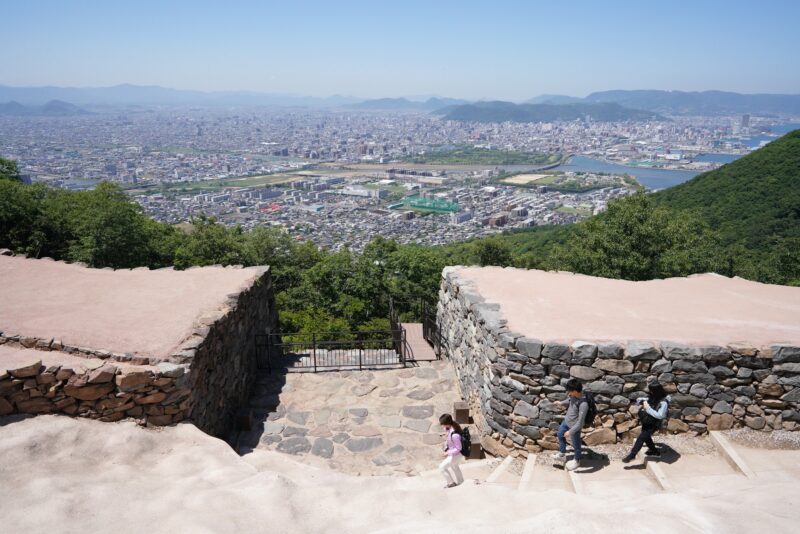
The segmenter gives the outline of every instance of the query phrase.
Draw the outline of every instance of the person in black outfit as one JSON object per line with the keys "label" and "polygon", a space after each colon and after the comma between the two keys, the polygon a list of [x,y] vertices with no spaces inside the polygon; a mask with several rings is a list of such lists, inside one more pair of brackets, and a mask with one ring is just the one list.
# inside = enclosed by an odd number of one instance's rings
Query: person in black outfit
{"label": "person in black outfit", "polygon": [[625,463],[632,461],[636,456],[644,443],[648,448],[645,454],[648,456],[660,456],[660,452],[657,449],[652,439],[652,435],[661,428],[668,415],[668,411],[670,399],[663,386],[659,382],[654,382],[649,385],[649,396],[641,405],[639,412],[639,417],[641,424],[641,432],[637,438],[630,452],[621,460]]}

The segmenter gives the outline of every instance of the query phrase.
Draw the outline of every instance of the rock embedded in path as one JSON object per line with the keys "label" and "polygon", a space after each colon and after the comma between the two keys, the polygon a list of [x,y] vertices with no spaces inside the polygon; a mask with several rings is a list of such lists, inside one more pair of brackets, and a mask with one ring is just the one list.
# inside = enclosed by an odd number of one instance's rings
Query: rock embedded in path
{"label": "rock embedded in path", "polygon": [[367,417],[369,412],[367,408],[353,408],[348,410],[349,414],[353,417],[358,418],[363,418]]}
{"label": "rock embedded in path", "polygon": [[351,437],[346,433],[342,432],[335,435],[334,435],[332,439],[335,443],[340,444],[346,442]]}
{"label": "rock embedded in path", "polygon": [[308,453],[312,447],[311,443],[304,437],[290,437],[282,440],[277,446],[277,450],[281,452],[294,455],[298,455]]}
{"label": "rock embedded in path", "polygon": [[350,451],[356,453],[365,452],[376,448],[383,444],[383,439],[379,437],[366,437],[364,438],[351,438],[344,443],[345,447]]}
{"label": "rock embedded in path", "polygon": [[429,390],[423,389],[416,389],[407,394],[407,397],[413,399],[413,400],[424,401],[428,400],[434,396],[434,393]]}
{"label": "rock embedded in path", "polygon": [[427,433],[429,430],[431,425],[430,421],[417,419],[409,419],[403,422],[403,426],[411,430],[422,433]]}
{"label": "rock embedded in path", "polygon": [[386,416],[379,419],[380,426],[387,428],[400,428],[402,421],[399,416],[393,415],[395,416]]}
{"label": "rock embedded in path", "polygon": [[379,436],[383,433],[377,428],[369,425],[360,425],[351,432],[353,436],[366,437],[370,437]]}
{"label": "rock embedded in path", "polygon": [[438,372],[434,369],[430,367],[423,367],[415,369],[415,376],[420,379],[424,379],[433,380],[439,378]]}
{"label": "rock embedded in path", "polygon": [[355,395],[359,397],[366,396],[378,387],[374,384],[361,384],[351,388],[351,392]]}
{"label": "rock embedded in path", "polygon": [[434,407],[430,405],[420,405],[418,406],[404,406],[402,409],[402,415],[405,417],[415,419],[425,419],[429,418],[433,415]]}
{"label": "rock embedded in path", "polygon": [[311,412],[303,412],[291,411],[287,413],[287,417],[290,421],[302,426],[307,424]]}
{"label": "rock embedded in path", "polygon": [[316,439],[311,449],[311,453],[316,456],[328,459],[332,457],[334,452],[334,445],[332,441],[325,438],[321,437]]}
{"label": "rock embedded in path", "polygon": [[299,427],[286,426],[282,433],[284,437],[301,436],[306,436],[309,431],[308,429]]}

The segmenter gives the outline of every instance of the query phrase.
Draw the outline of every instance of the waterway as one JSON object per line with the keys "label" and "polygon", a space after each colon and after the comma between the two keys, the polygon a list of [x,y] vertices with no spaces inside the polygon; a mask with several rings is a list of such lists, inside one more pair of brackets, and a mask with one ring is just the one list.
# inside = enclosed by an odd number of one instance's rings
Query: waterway
{"label": "waterway", "polygon": [[574,156],[564,165],[557,166],[554,170],[569,172],[584,172],[618,174],[628,174],[635,177],[638,182],[650,190],[663,189],[688,181],[699,173],[695,171],[652,169],[636,167],[610,163],[597,159],[584,156]]}

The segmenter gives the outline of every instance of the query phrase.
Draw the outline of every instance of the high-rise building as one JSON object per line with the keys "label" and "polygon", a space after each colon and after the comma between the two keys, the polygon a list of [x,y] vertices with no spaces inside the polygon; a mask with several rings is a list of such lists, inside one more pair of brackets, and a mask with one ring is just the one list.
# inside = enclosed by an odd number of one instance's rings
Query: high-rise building
{"label": "high-rise building", "polygon": [[750,116],[749,114],[745,114],[743,115],[742,116],[741,123],[741,127],[742,129],[749,128],[750,122]]}

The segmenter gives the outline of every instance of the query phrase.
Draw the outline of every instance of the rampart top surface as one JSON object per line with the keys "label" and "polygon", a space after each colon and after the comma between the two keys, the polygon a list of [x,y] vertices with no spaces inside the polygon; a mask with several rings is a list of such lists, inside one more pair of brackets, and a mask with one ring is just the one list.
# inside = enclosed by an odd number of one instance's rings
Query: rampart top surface
{"label": "rampart top surface", "polygon": [[699,345],[723,345],[740,342],[759,347],[775,343],[800,344],[800,288],[764,284],[712,274],[641,282],[607,279],[569,273],[494,267],[458,267],[453,270],[462,282],[471,282],[486,302],[499,304],[501,313],[511,331],[548,341],[605,340],[609,341],[660,340]]}
{"label": "rampart top surface", "polygon": [[166,358],[191,333],[197,320],[223,307],[230,294],[238,293],[250,286],[265,268],[243,268],[204,267],[184,271],[139,269],[121,270],[90,269],[77,265],[53,261],[0,256],[0,331],[14,335],[60,339],[63,344]]}

